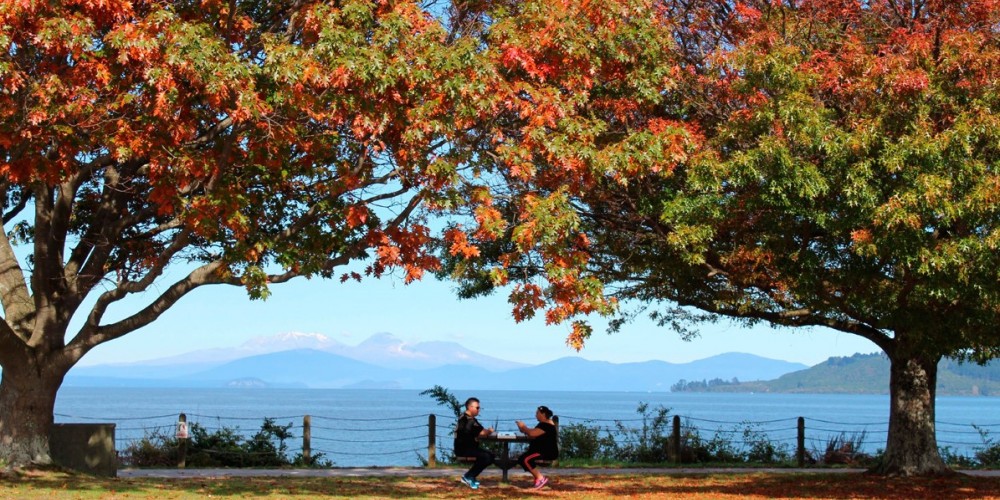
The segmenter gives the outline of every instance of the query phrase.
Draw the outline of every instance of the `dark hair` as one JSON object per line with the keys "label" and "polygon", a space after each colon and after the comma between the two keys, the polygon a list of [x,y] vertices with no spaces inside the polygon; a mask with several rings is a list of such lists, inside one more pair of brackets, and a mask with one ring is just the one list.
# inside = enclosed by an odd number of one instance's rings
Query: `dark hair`
{"label": "dark hair", "polygon": [[552,410],[551,410],[547,407],[543,405],[538,407],[538,411],[542,412],[542,414],[544,414],[546,418],[552,418],[553,414]]}
{"label": "dark hair", "polygon": [[465,408],[469,409],[469,407],[473,402],[480,403],[479,399],[475,397],[471,397],[466,400],[465,404]]}

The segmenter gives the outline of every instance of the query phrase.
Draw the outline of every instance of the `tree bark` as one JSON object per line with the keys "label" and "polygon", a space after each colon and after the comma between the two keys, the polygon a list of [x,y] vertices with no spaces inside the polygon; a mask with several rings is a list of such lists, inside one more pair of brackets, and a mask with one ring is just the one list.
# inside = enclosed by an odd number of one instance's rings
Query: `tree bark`
{"label": "tree bark", "polygon": [[53,413],[57,393],[65,374],[59,372],[54,366],[32,362],[4,367],[0,384],[0,456],[4,459],[6,467],[19,467],[27,465],[48,465],[52,463],[49,444],[49,435],[54,419]]}
{"label": "tree bark", "polygon": [[942,475],[955,473],[942,461],[936,441],[935,404],[937,369],[940,356],[890,355],[890,416],[885,455],[881,464],[874,468],[872,472],[892,476]]}

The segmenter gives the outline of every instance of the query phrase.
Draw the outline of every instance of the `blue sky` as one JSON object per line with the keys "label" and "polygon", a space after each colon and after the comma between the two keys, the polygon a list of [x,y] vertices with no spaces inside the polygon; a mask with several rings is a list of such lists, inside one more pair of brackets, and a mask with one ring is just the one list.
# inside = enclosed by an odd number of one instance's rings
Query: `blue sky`
{"label": "blue sky", "polygon": [[603,323],[595,317],[595,333],[582,352],[578,353],[564,344],[569,325],[546,326],[541,318],[518,324],[512,318],[505,294],[474,300],[458,300],[452,290],[454,285],[429,278],[406,286],[397,278],[341,283],[335,280],[299,279],[272,287],[272,296],[265,301],[251,301],[242,288],[227,286],[202,287],[185,297],[150,326],[92,350],[79,364],[83,365],[156,359],[214,347],[235,347],[252,338],[291,332],[318,333],[352,346],[377,333],[386,332],[411,343],[436,340],[457,342],[472,350],[507,360],[536,364],[576,354],[588,359],[621,362],[656,360],[682,363],[726,352],[741,352],[812,365],[831,357],[878,351],[874,344],[859,337],[824,329],[773,329],[761,326],[751,330],[725,322],[701,327],[701,337],[685,343],[673,332],[642,317],[611,336],[605,333]]}

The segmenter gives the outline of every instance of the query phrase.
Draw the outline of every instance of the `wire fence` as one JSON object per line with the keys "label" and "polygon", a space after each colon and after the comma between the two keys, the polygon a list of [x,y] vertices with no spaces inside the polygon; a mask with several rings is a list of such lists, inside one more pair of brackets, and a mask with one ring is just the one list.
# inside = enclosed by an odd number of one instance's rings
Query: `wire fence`
{"label": "wire fence", "polygon": [[[745,452],[766,443],[771,449],[782,450],[801,463],[841,447],[849,447],[852,453],[878,453],[885,446],[889,421],[848,422],[798,417],[761,421],[724,421],[677,415],[666,421],[656,421],[648,417],[629,419],[597,419],[560,414],[559,421],[561,438],[574,430],[589,430],[597,439],[623,449],[654,444],[673,447],[673,458],[678,459],[685,454],[683,448],[725,443],[730,449]],[[287,430],[286,452],[290,455],[310,457],[323,456],[334,466],[399,466],[432,465],[439,460],[447,460],[452,453],[454,415],[420,414],[393,418],[344,418],[320,415],[286,415],[267,418]],[[115,446],[119,453],[153,438],[178,438],[180,414],[167,414],[129,418],[83,417],[56,413],[60,420],[97,421],[115,424]],[[979,451],[995,446],[991,436],[1000,431],[1000,423],[974,425],[936,421],[938,444],[946,456],[972,457]],[[207,434],[224,433],[228,436],[250,441],[260,432],[262,418],[197,414],[184,414],[187,424],[200,427]],[[207,453],[233,453],[225,449],[207,449]],[[251,455],[255,452],[242,450]]]}

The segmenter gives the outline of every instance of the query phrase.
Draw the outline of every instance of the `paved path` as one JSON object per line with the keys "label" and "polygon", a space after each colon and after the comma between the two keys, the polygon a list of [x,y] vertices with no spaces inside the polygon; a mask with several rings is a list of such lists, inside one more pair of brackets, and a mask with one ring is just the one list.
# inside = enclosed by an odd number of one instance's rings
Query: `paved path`
{"label": "paved path", "polygon": [[[420,467],[358,467],[352,468],[300,469],[122,469],[117,472],[119,478],[210,478],[233,477],[372,477],[385,476],[408,477],[440,477],[459,476],[464,469],[449,467],[428,468]],[[556,468],[551,474],[561,476],[584,475],[673,475],[762,473],[771,474],[839,474],[862,473],[866,469],[850,468]],[[963,473],[971,475],[1000,477],[1000,470],[962,470]],[[502,471],[492,467],[483,472],[482,477],[500,477]],[[511,470],[511,478],[516,481],[522,472]]]}

